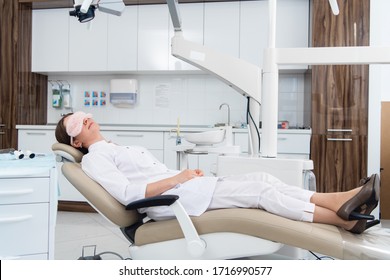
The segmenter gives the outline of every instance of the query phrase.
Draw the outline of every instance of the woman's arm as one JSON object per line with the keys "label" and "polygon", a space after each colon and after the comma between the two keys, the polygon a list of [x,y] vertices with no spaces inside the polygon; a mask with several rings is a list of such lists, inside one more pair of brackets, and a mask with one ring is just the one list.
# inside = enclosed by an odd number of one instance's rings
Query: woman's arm
{"label": "woman's arm", "polygon": [[150,197],[154,196],[159,195],[170,189],[171,189],[177,185],[183,183],[196,177],[200,177],[204,175],[202,171],[198,169],[193,170],[191,169],[186,169],[184,170],[178,174],[172,177],[161,180],[156,182],[150,183],[146,186],[145,197]]}

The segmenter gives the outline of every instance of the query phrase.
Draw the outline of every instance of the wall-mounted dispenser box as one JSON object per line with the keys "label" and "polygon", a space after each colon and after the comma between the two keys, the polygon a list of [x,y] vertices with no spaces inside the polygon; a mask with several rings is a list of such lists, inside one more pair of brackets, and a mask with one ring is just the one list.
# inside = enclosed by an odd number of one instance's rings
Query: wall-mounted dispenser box
{"label": "wall-mounted dispenser box", "polygon": [[110,101],[114,106],[121,107],[129,107],[137,103],[138,87],[137,80],[133,79],[113,79],[110,83]]}

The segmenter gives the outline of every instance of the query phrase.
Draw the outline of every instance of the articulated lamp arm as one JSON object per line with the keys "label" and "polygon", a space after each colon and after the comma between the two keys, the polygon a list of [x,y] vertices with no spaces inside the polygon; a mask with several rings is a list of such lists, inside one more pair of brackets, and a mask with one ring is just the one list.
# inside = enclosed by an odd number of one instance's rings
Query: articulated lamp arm
{"label": "articulated lamp arm", "polygon": [[175,34],[171,41],[172,45],[172,55],[207,72],[212,74],[234,89],[245,97],[250,97],[258,103],[261,103],[261,68],[234,57],[217,52],[202,45],[191,42],[184,39],[181,31],[175,31]]}

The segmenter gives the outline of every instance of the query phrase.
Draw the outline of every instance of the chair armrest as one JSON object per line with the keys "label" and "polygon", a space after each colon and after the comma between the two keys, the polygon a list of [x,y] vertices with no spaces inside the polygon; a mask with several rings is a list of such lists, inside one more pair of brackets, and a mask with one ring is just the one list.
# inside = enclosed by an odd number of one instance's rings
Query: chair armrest
{"label": "chair armrest", "polygon": [[169,206],[175,202],[179,197],[180,196],[174,195],[158,195],[160,196],[156,196],[148,198],[138,200],[130,203],[126,206],[126,210],[133,210],[141,208],[159,206]]}
{"label": "chair armrest", "polygon": [[192,221],[182,205],[179,200],[179,196],[175,195],[161,195],[156,197],[147,198],[135,201],[127,205],[126,208],[128,210],[132,210],[140,208],[148,207],[161,206],[169,206],[172,210],[180,226],[186,240],[188,252],[195,257],[200,257],[205,251],[206,245],[204,241],[200,238],[195,227],[192,222]]}

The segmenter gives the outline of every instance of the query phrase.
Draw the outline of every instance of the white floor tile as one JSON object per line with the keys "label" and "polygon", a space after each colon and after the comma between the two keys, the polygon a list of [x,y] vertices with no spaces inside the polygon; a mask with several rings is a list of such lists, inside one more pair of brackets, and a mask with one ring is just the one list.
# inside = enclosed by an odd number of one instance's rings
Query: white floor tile
{"label": "white floor tile", "polygon": [[[75,260],[82,256],[84,246],[96,245],[96,253],[99,254],[103,252],[114,252],[100,255],[102,259],[111,259],[116,260],[121,259],[114,254],[118,254],[124,258],[129,258],[128,247],[131,243],[124,237],[119,228],[105,220],[100,214],[94,213],[60,212],[58,212],[56,230],[55,259],[60,260]],[[85,253],[91,256],[92,248],[86,248]]]}

